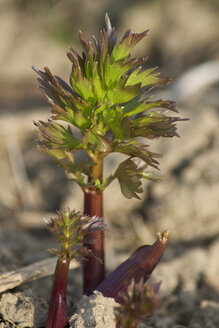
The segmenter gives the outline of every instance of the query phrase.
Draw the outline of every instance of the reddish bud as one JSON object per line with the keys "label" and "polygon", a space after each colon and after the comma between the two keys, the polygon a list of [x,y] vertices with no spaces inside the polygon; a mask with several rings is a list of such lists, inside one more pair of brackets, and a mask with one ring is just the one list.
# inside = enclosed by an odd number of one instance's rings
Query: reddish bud
{"label": "reddish bud", "polygon": [[116,302],[122,303],[121,293],[126,291],[133,278],[137,284],[142,278],[145,283],[158,263],[166,248],[167,244],[168,236],[169,232],[166,231],[162,233],[158,233],[158,238],[156,242],[152,245],[147,245],[139,247],[127,260],[120,265],[98,286],[97,290],[101,292],[105,297],[109,297],[114,298]]}

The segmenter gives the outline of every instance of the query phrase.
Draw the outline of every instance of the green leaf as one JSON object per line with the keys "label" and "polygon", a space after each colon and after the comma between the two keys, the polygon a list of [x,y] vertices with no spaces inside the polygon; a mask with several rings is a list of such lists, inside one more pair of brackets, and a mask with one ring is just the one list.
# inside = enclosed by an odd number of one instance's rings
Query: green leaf
{"label": "green leaf", "polygon": [[81,97],[85,100],[93,104],[96,104],[97,100],[93,87],[93,82],[91,78],[88,80],[85,78],[80,78],[71,76],[71,79],[70,79],[72,87],[73,87],[80,97]]}
{"label": "green leaf", "polygon": [[76,102],[77,104],[78,100],[78,97],[75,91],[66,83],[59,77],[55,76],[53,76],[49,69],[45,66],[45,71],[43,71],[35,67],[33,68],[40,77],[38,80],[40,84],[40,88],[46,95],[49,102],[52,106],[57,105],[64,108],[66,106],[70,106]]}
{"label": "green leaf", "polygon": [[110,58],[112,63],[120,60],[128,58],[130,55],[131,49],[132,51],[131,47],[127,47],[124,43],[123,45],[121,44],[116,44],[113,49],[112,53],[111,54],[111,58]]}
{"label": "green leaf", "polygon": [[158,182],[162,180],[162,178],[154,174],[156,173],[150,171],[144,172],[146,171],[139,171],[137,174],[141,176],[145,179],[155,182]]}
{"label": "green leaf", "polygon": [[160,177],[158,177],[152,172],[145,172],[144,170],[146,169],[147,165],[143,165],[141,166],[137,165],[134,161],[129,158],[128,159],[121,163],[118,168],[114,176],[115,177],[117,178],[120,184],[121,190],[123,194],[126,198],[133,198],[131,197],[139,198],[137,194],[143,192],[141,178],[147,179],[156,182],[160,180]]}
{"label": "green leaf", "polygon": [[130,103],[124,105],[124,117],[129,116],[133,116],[153,108],[164,108],[169,109],[173,111],[176,111],[175,102],[169,101],[164,101],[160,99],[160,100],[149,102],[148,99],[152,98],[150,97],[148,98],[142,102],[138,102],[138,97]]}
{"label": "green leaf", "polygon": [[130,101],[123,105],[123,117],[136,115],[137,114],[142,112],[145,111],[144,107],[144,103],[139,101],[140,97],[141,96],[138,96],[136,97]]}
{"label": "green leaf", "polygon": [[94,105],[86,101],[79,97],[76,99],[78,100],[74,102],[75,109],[76,107],[77,109],[82,111],[84,115],[86,115],[91,118],[93,117],[93,113]]}
{"label": "green leaf", "polygon": [[90,130],[88,131],[86,131],[84,136],[82,140],[82,143],[84,147],[92,151],[97,150],[101,152],[111,152],[112,149],[111,142],[104,137],[97,134]]}
{"label": "green leaf", "polygon": [[132,133],[132,123],[130,119],[128,118],[123,118],[122,114],[123,110],[122,107],[118,106],[113,107],[109,108],[106,107],[104,111],[103,112],[103,120],[106,125],[112,130],[114,137],[115,138],[119,140],[127,140],[131,138],[132,138],[133,134]]}
{"label": "green leaf", "polygon": [[159,75],[161,73],[154,73],[154,70],[156,69],[152,69],[142,70],[141,68],[137,68],[139,69],[134,70],[129,76],[126,83],[126,86],[128,86],[136,84],[141,84],[141,87],[159,84],[163,84],[168,82],[171,80],[164,78],[160,78]]}
{"label": "green leaf", "polygon": [[57,159],[57,160],[61,160],[61,159],[65,158],[66,154],[64,153],[66,152],[60,149],[50,149],[48,148],[44,145],[38,145],[38,148],[42,151],[48,155],[53,157]]}
{"label": "green leaf", "polygon": [[106,85],[109,89],[110,87],[121,79],[124,73],[126,73],[128,70],[132,68],[132,65],[127,62],[125,64],[123,61],[119,61],[112,63],[110,63],[110,59],[109,55],[107,55],[103,65],[103,70],[104,80],[106,84]]}
{"label": "green leaf", "polygon": [[66,108],[64,109],[59,106],[55,105],[53,105],[53,108],[52,113],[56,115],[51,116],[53,120],[62,120],[72,124],[77,127],[82,131],[83,131],[90,127],[91,123],[91,121],[89,117],[86,117],[86,114],[83,114],[82,110],[75,108],[64,107]]}
{"label": "green leaf", "polygon": [[115,177],[118,179],[121,189],[122,192],[125,197],[129,199],[131,198],[135,198],[140,199],[140,198],[137,194],[143,192],[141,178],[142,177],[138,175],[134,172],[137,170],[137,165],[130,159],[126,160],[120,164],[115,173]]}
{"label": "green leaf", "polygon": [[82,132],[89,128],[92,123],[90,119],[87,119],[86,117],[81,110],[77,110],[74,114],[74,125],[79,128]]}
{"label": "green leaf", "polygon": [[54,115],[53,114],[52,119],[57,120],[61,120],[69,123],[73,123],[74,122],[73,118],[74,114],[73,110],[68,107],[65,107],[65,109],[58,105],[54,104],[53,107],[52,112]]}
{"label": "green leaf", "polygon": [[112,89],[108,89],[107,92],[107,99],[109,100],[110,104],[111,105],[125,103],[131,100],[137,96],[138,94],[139,96],[139,85],[129,86],[124,86],[116,84]]}
{"label": "green leaf", "polygon": [[119,60],[126,59],[129,57],[132,50],[137,43],[147,35],[148,31],[148,30],[145,31],[141,33],[131,33],[129,29],[124,35],[120,43],[116,43],[116,44],[113,49],[111,54],[111,58],[110,58],[112,63]]}
{"label": "green leaf", "polygon": [[[80,65],[79,58],[77,57],[73,54],[71,54],[71,58],[73,62],[73,67],[72,72],[70,77],[70,81],[71,85],[80,97],[86,101],[91,102],[89,103],[95,104],[97,101],[94,89],[92,78],[89,76],[87,77],[84,71],[85,69],[86,63]],[[82,69],[81,65],[82,66],[84,67]]]}
{"label": "green leaf", "polygon": [[143,116],[138,119],[134,120],[133,123],[134,135],[136,136],[140,136],[145,137],[149,139],[160,137],[168,137],[179,136],[176,132],[176,127],[174,123],[181,120],[179,117],[172,117],[166,116],[160,113],[154,112],[149,113],[151,114],[145,115]]}
{"label": "green leaf", "polygon": [[36,131],[37,135],[39,141],[43,143],[43,141],[50,145],[50,148],[54,148],[53,147],[57,148],[70,149],[68,150],[75,149],[80,149],[81,147],[81,142],[73,136],[73,135],[70,129],[68,129],[68,130],[61,125],[57,123],[49,121],[47,122],[40,121],[34,124],[38,127],[38,131]]}
{"label": "green leaf", "polygon": [[158,165],[159,163],[153,158],[157,158],[161,157],[161,155],[154,153],[151,152],[147,150],[146,149],[147,146],[141,143],[130,144],[128,143],[122,142],[114,147],[114,152],[119,152],[125,154],[129,156],[138,158],[142,160],[148,165],[157,169],[158,169]]}
{"label": "green leaf", "polygon": [[122,113],[122,108],[119,106],[114,106],[110,107],[106,106],[104,109],[103,114],[103,119],[105,124],[109,126],[110,129],[111,127],[111,123],[116,122],[113,124],[117,124],[119,121],[121,117]]}
{"label": "green leaf", "polygon": [[80,172],[88,176],[91,175],[91,169],[95,164],[94,162],[90,161],[83,161],[76,163],[72,163],[64,162],[64,161],[60,163],[60,167],[61,166],[69,173],[75,173]]}
{"label": "green leaf", "polygon": [[94,49],[91,41],[88,41],[88,50],[86,54],[86,58],[84,67],[85,69],[85,77],[88,79],[92,78],[93,73],[94,59],[93,55]]}
{"label": "green leaf", "polygon": [[132,138],[133,134],[132,127],[132,123],[130,119],[129,118],[125,118],[120,121],[119,117],[118,119],[117,117],[110,125],[113,132],[115,138],[119,140],[128,140]]}
{"label": "green leaf", "polygon": [[96,61],[93,65],[92,72],[92,77],[94,89],[98,102],[102,101],[105,97],[106,93],[106,91],[104,87],[104,84],[101,78],[101,75],[99,71],[98,64]]}

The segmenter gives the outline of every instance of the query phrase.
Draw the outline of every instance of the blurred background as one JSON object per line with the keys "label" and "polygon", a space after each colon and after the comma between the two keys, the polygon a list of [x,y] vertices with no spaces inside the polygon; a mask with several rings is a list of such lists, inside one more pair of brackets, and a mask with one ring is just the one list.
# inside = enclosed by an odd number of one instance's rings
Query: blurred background
{"label": "blurred background", "polygon": [[[137,246],[153,242],[157,231],[167,229],[171,231],[169,249],[166,253],[164,260],[169,261],[192,249],[209,249],[219,236],[219,100],[218,93],[219,79],[219,0],[104,0],[83,1],[73,0],[0,0],[0,186],[0,242],[1,246],[0,257],[3,271],[29,263],[47,256],[46,247],[54,247],[54,242],[47,232],[42,217],[48,217],[58,209],[68,206],[82,209],[83,201],[81,190],[72,182],[67,180],[63,171],[55,165],[53,161],[37,149],[33,131],[33,120],[48,119],[50,109],[43,95],[37,87],[36,75],[31,68],[32,64],[39,67],[48,66],[53,73],[68,81],[71,68],[71,64],[66,55],[69,45],[79,50],[78,31],[82,30],[89,39],[104,27],[104,16],[107,11],[120,38],[129,27],[134,32],[140,32],[149,28],[151,33],[135,48],[134,56],[148,55],[147,67],[158,66],[162,76],[172,77],[172,82],[168,87],[156,89],[156,96],[177,101],[180,116],[190,118],[190,121],[178,123],[180,138],[149,141],[150,149],[159,152],[164,156],[160,161],[160,174],[164,181],[158,184],[146,182],[142,200],[127,200],[121,195],[118,184],[114,182],[105,193],[105,214],[110,231],[107,235],[107,264],[109,271]],[[106,171],[113,171],[116,159],[112,156],[106,164]]]}

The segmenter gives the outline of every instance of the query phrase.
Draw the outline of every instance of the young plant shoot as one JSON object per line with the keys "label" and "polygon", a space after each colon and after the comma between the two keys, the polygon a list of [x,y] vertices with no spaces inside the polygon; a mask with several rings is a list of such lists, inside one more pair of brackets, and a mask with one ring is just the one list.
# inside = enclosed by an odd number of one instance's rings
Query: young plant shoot
{"label": "young plant shoot", "polygon": [[[35,123],[39,148],[46,153],[56,159],[57,164],[65,169],[68,178],[77,182],[84,194],[84,214],[89,216],[103,218],[103,193],[105,189],[113,180],[117,179],[121,187],[121,191],[126,198],[139,198],[139,194],[143,192],[142,179],[147,179],[155,181],[158,179],[148,168],[158,169],[159,164],[157,160],[161,155],[151,152],[144,140],[156,139],[160,137],[172,137],[177,135],[175,122],[182,120],[178,117],[168,116],[167,111],[177,112],[174,102],[167,100],[153,100],[151,89],[160,85],[168,83],[169,79],[160,77],[154,68],[145,68],[146,57],[132,58],[131,53],[136,44],[147,35],[148,30],[141,33],[132,33],[129,29],[119,41],[116,31],[111,25],[108,15],[105,15],[106,27],[100,33],[100,42],[94,36],[92,41],[87,41],[81,31],[79,37],[83,49],[82,54],[71,48],[67,55],[72,64],[72,70],[70,76],[70,84],[65,83],[60,77],[54,76],[46,66],[43,70],[33,67],[39,76],[40,89],[45,93],[52,108],[52,115],[47,122],[40,121]],[[95,237],[96,242],[88,246],[85,239],[85,245],[95,256],[84,260],[84,293],[90,295],[98,285],[100,290],[106,288],[101,285],[104,278],[104,252],[103,231],[101,229],[90,234]],[[112,153],[124,153],[127,157],[110,176],[103,176],[103,166],[105,158]],[[83,152],[87,155],[75,160],[75,152]],[[101,258],[101,262],[96,259]]]}
{"label": "young plant shoot", "polygon": [[141,279],[145,283],[148,279],[159,261],[165,250],[167,245],[168,237],[169,233],[170,232],[166,231],[162,233],[158,233],[158,238],[153,245],[145,245],[140,247],[125,261],[121,264],[112,272],[109,275],[97,288],[105,297],[110,297],[114,298],[117,303],[122,303],[121,294],[126,292],[128,287],[133,279],[137,284]]}
{"label": "young plant shoot", "polygon": [[149,318],[153,315],[154,311],[160,307],[160,303],[159,299],[157,295],[158,289],[159,291],[160,284],[145,284],[142,278],[137,284],[133,278],[126,291],[121,293],[120,296],[121,304],[115,307],[116,324],[116,328],[137,328],[138,323],[147,323]]}
{"label": "young plant shoot", "polygon": [[58,256],[58,258],[54,278],[47,320],[46,328],[63,328],[67,327],[68,319],[67,321],[66,299],[66,295],[68,276],[70,260],[74,259],[79,260],[86,256],[87,257],[92,257],[93,255],[91,251],[85,247],[81,246],[82,241],[88,244],[92,244],[96,239],[92,235],[98,231],[103,231],[104,227],[103,219],[101,218],[84,216],[77,212],[68,209],[58,213],[57,217],[48,220],[47,225],[57,241],[61,243],[61,250],[53,249],[49,250]]}

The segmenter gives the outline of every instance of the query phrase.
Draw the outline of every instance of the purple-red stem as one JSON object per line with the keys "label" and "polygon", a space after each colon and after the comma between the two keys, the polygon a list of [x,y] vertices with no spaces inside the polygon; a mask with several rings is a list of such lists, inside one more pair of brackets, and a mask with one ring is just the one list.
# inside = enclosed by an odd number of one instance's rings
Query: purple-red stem
{"label": "purple-red stem", "polygon": [[[97,258],[91,257],[87,257],[83,262],[83,269],[84,273],[83,278],[84,279],[83,284],[83,290],[84,294],[89,295],[93,292],[96,288],[104,279],[105,274],[104,263],[104,235],[103,231],[95,233],[91,235],[95,237],[95,242],[92,244],[84,244],[84,246],[91,250],[94,256],[100,258],[101,262],[96,259]],[[84,214],[91,216],[89,217],[96,216],[100,218],[103,217],[103,193],[96,188],[95,186],[84,191]]]}
{"label": "purple-red stem", "polygon": [[66,328],[68,323],[67,315],[66,302],[66,293],[68,278],[70,259],[58,258],[56,266],[52,289],[48,314],[46,328]]}

